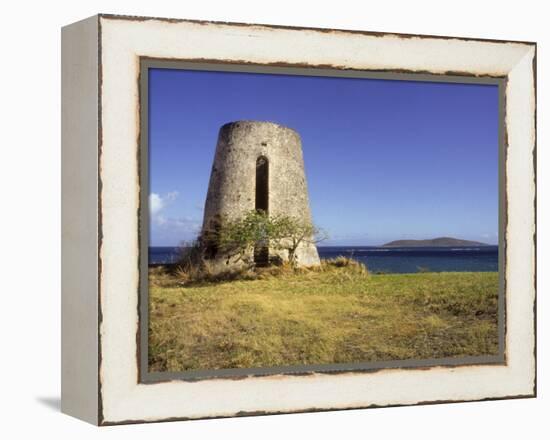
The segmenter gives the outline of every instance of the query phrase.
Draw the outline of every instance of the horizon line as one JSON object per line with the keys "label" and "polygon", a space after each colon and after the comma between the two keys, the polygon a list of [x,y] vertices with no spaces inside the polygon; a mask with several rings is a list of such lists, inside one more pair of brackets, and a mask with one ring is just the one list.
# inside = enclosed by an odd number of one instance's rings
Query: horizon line
{"label": "horizon line", "polygon": [[[372,247],[376,248],[381,247],[391,248],[393,247],[397,248],[404,247],[427,247],[434,248],[432,247],[458,248],[462,247],[466,248],[477,247],[497,247],[500,245],[498,243],[494,244],[490,243],[480,243],[482,244],[460,245],[436,246],[387,246],[387,244],[374,245],[372,244],[338,244],[314,245],[318,248],[327,247]],[[187,247],[180,244],[172,245],[155,245],[149,244],[147,248],[156,247]]]}

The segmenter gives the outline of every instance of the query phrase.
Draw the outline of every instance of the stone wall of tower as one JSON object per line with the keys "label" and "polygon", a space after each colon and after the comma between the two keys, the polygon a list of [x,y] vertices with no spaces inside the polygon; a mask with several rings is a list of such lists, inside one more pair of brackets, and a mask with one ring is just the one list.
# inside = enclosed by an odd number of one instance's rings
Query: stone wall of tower
{"label": "stone wall of tower", "polygon": [[[311,217],[300,137],[297,132],[291,129],[271,122],[249,121],[239,121],[223,125],[219,133],[216,151],[212,168],[205,208],[203,224],[203,232],[212,226],[221,217],[232,219],[241,217],[255,208],[256,186],[256,161],[261,156],[267,157],[269,165],[268,182],[269,214],[274,216],[282,214],[308,222],[312,222]],[[315,244],[306,243],[297,250],[297,263],[301,266],[309,266],[321,264]],[[218,254],[212,261],[220,269],[227,265],[227,257]],[[270,254],[278,254],[283,260],[289,257],[283,252],[276,252],[270,249]]]}

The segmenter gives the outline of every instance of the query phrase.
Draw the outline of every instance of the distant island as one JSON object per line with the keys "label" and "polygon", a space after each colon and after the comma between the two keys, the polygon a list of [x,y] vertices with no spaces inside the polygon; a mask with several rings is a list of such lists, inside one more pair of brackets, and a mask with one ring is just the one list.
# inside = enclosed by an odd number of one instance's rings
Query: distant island
{"label": "distant island", "polygon": [[475,241],[471,241],[458,239],[449,237],[439,237],[439,238],[420,240],[398,240],[387,243],[381,247],[457,247],[480,246],[489,246],[488,244]]}

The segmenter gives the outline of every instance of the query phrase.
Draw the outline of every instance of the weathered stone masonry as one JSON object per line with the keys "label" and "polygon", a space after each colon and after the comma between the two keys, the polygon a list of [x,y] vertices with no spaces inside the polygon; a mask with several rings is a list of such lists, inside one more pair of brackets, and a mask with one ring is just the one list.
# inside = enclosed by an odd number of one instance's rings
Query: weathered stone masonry
{"label": "weathered stone masonry", "polygon": [[[219,218],[237,219],[250,211],[266,204],[270,215],[286,215],[311,223],[311,217],[300,137],[297,132],[289,128],[271,122],[249,121],[238,121],[223,125],[220,130],[207,194],[203,224],[203,233],[211,228]],[[298,265],[303,266],[320,265],[317,247],[312,243],[305,243],[298,248],[296,255]],[[226,256],[219,253],[210,260],[218,269],[222,269],[228,265]],[[283,260],[288,259],[287,253],[269,249],[270,255],[278,254]],[[267,201],[262,192],[267,190]],[[267,182],[262,182],[262,177],[267,178]]]}

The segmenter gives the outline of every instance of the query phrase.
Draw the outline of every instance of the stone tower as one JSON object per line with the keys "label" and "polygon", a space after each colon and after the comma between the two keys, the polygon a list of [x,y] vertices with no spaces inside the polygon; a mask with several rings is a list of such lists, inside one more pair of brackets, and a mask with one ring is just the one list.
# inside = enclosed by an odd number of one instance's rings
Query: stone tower
{"label": "stone tower", "polygon": [[[270,216],[284,215],[296,218],[303,222],[311,223],[311,217],[300,137],[297,132],[289,128],[271,122],[255,121],[238,121],[223,125],[220,130],[208,188],[203,224],[203,235],[214,228],[220,218],[236,219],[255,209],[260,209],[268,212]],[[301,243],[296,252],[296,261],[299,266],[312,266],[320,264],[317,248],[312,241]],[[206,254],[215,270],[223,270],[238,264],[232,261],[216,249],[209,249]],[[261,258],[265,259],[277,256],[284,261],[289,259],[287,251],[264,248]],[[256,251],[253,258],[258,262],[258,256]]]}

